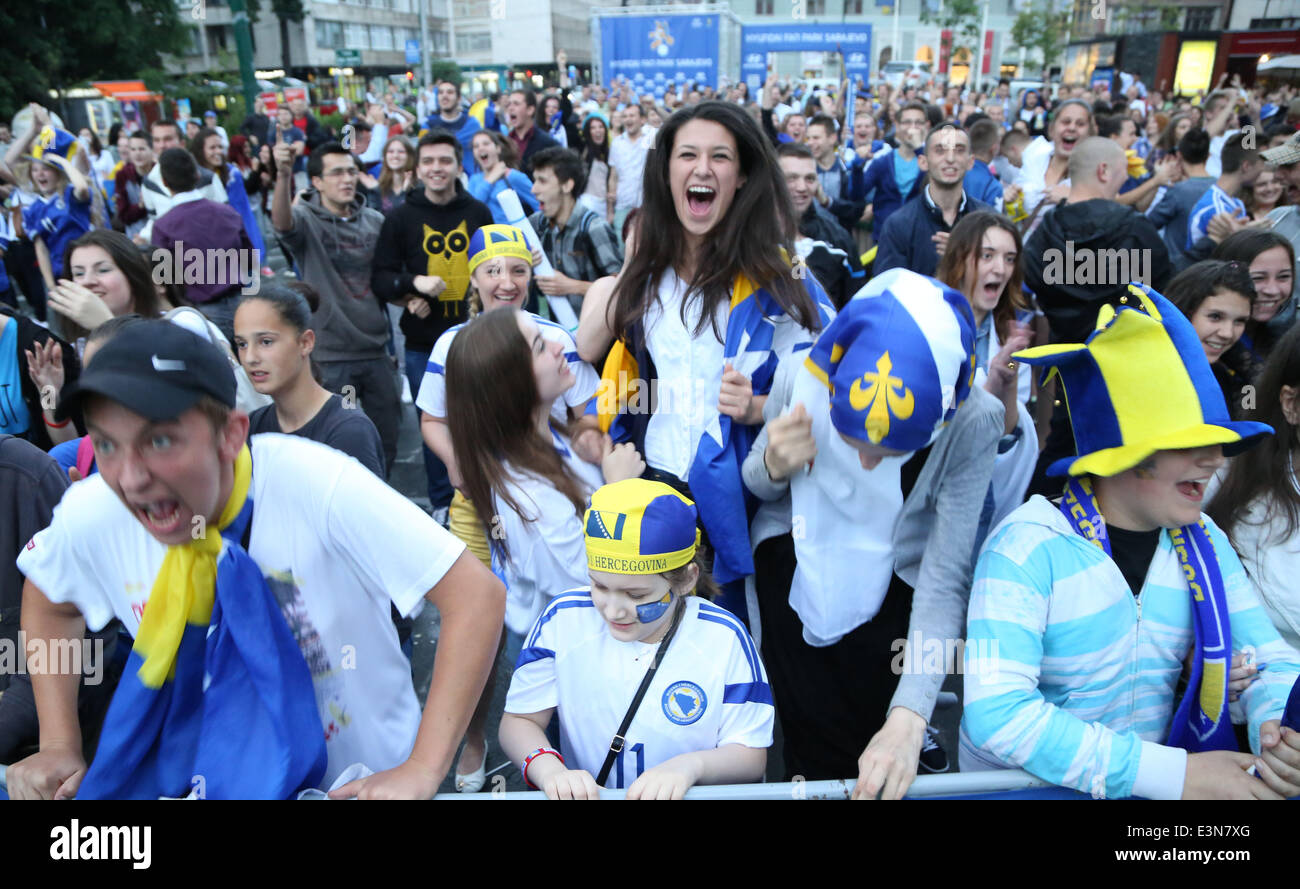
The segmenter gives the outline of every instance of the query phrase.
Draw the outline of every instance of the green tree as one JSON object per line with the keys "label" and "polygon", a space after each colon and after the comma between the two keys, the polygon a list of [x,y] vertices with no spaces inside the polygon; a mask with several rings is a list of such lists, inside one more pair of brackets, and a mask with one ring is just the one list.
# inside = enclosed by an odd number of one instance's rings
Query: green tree
{"label": "green tree", "polygon": [[1014,42],[1032,53],[1036,50],[1042,59],[1042,74],[1045,80],[1048,71],[1063,54],[1069,19],[1068,3],[1059,11],[1054,0],[1034,0],[1031,4],[1021,10],[1012,26],[1011,35]]}
{"label": "green tree", "polygon": [[[973,58],[974,49],[980,42],[983,5],[975,0],[943,0],[942,7],[936,8],[936,0],[922,3],[921,22],[935,25],[952,32],[952,45],[949,58],[954,58],[959,48],[966,48],[969,54],[968,58]],[[974,82],[973,76],[969,79]]]}
{"label": "green tree", "polygon": [[445,80],[460,83],[463,77],[460,67],[456,62],[448,59],[434,59],[431,63],[431,74],[433,84]]}
{"label": "green tree", "polygon": [[0,3],[0,34],[4,34],[4,45],[0,52],[0,113],[5,120],[29,100],[50,104],[50,92],[68,89],[91,80],[138,79],[147,69],[161,69],[163,53],[182,54],[191,39],[175,0],[80,0],[74,6],[49,0],[29,0],[25,2]]}

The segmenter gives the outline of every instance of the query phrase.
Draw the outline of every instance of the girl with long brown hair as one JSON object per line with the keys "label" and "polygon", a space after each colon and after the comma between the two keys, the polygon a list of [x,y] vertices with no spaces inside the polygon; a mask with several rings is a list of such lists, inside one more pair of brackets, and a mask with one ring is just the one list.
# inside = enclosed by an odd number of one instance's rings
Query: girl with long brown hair
{"label": "girl with long brown hair", "polygon": [[[494,558],[488,544],[500,527],[495,522],[481,520],[478,498],[486,496],[480,471],[474,484],[479,493],[472,493],[460,471],[461,460],[479,461],[487,445],[476,434],[457,444],[449,424],[456,412],[450,405],[451,394],[447,376],[451,350],[470,324],[460,324],[445,331],[435,343],[416,397],[422,435],[428,448],[445,463],[451,484],[457,489],[448,512],[448,527],[481,561],[490,566]],[[495,312],[520,309],[530,288],[532,257],[521,231],[512,227],[492,224],[478,228],[468,246],[472,315],[487,317]],[[602,449],[591,430],[577,430],[575,421],[582,416],[598,382],[595,372],[577,356],[577,349],[567,329],[529,314],[531,322],[548,345],[545,351],[557,350],[568,366],[570,383],[544,402],[555,426],[566,431],[574,424],[570,449],[589,460],[600,458]],[[492,693],[487,689],[470,727],[455,775],[456,789],[461,792],[475,792],[483,785],[486,759],[484,725]],[[504,425],[500,412],[509,412],[512,417],[532,416],[518,413],[518,406],[512,402],[492,414]],[[493,367],[487,373],[492,376],[500,372]]]}
{"label": "girl with long brown hair", "polygon": [[1031,312],[1022,290],[1022,240],[1016,226],[1002,214],[980,211],[964,216],[953,229],[935,277],[966,295],[976,322],[976,383],[1003,403],[1004,427],[978,539],[1023,501],[1039,453],[1034,422],[1027,406],[1033,388],[1030,369],[1010,356],[1031,344]]}
{"label": "girl with long brown hair", "polygon": [[488,206],[497,225],[510,223],[497,197],[506,190],[512,190],[519,199],[526,215],[537,211],[539,207],[537,200],[532,194],[532,183],[530,178],[518,169],[519,159],[513,143],[503,135],[489,130],[481,130],[475,133],[471,141],[471,148],[480,171],[470,177],[467,189],[472,196]]}
{"label": "girl with long brown hair", "polygon": [[[699,503],[702,523],[715,553],[714,575],[725,585],[753,573],[744,489],[739,483],[739,465],[763,421],[762,411],[778,359],[810,343],[829,318],[829,298],[804,266],[790,266],[796,229],[793,206],[773,150],[754,120],[732,102],[707,101],[678,110],[659,131],[646,162],[641,212],[627,259],[618,279],[602,279],[587,292],[577,337],[580,354],[589,361],[606,360],[605,375],[614,389],[600,420],[617,440],[632,441],[647,459],[647,476],[673,485]],[[658,400],[641,397],[626,387],[629,381],[654,387]],[[745,602],[728,598],[727,607],[743,615]]]}
{"label": "girl with long brown hair", "polygon": [[[614,445],[605,437],[600,467],[586,461],[572,445],[569,424],[556,420],[551,409],[577,382],[561,342],[544,336],[534,316],[517,309],[501,309],[480,314],[459,332],[446,359],[448,425],[460,475],[460,491],[467,497],[492,543],[491,563],[506,581],[508,592],[502,647],[510,664],[518,655],[524,636],[553,596],[586,584],[582,517],[592,492],[603,483],[638,477],[645,465],[631,444]],[[494,690],[491,678],[466,733],[466,752],[483,748],[486,763],[486,718]],[[457,790],[472,793],[481,787],[478,771],[457,775]]]}
{"label": "girl with long brown hair", "polygon": [[390,138],[383,149],[382,169],[379,175],[376,189],[368,195],[369,205],[387,215],[404,202],[406,192],[415,182],[414,170],[416,153],[413,145],[407,137],[399,135]]}

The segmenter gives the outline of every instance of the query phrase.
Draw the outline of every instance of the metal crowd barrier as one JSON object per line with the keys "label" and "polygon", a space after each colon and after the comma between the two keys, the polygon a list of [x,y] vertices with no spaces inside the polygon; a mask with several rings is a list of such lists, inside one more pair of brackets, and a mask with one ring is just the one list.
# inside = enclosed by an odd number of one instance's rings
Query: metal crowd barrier
{"label": "metal crowd barrier", "polygon": [[[1081,799],[1087,797],[1072,790],[1052,785],[1021,770],[1005,770],[918,776],[909,789],[907,799],[984,798],[1059,798]],[[686,800],[850,800],[856,782],[853,778],[815,781],[732,785],[697,786],[687,792]],[[435,800],[544,800],[545,796],[541,791],[489,792],[474,794],[445,793],[436,795]],[[624,798],[626,790],[601,790],[601,799],[615,800]],[[0,791],[6,790],[5,767],[0,764]]]}

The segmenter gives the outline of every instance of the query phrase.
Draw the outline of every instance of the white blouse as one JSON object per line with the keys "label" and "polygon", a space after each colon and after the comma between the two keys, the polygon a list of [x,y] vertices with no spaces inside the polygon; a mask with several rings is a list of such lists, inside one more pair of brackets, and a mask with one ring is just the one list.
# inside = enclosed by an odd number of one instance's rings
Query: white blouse
{"label": "white blouse", "polygon": [[[696,337],[693,332],[700,318],[700,301],[693,300],[684,325],[681,318],[681,304],[687,286],[671,271],[663,275],[657,301],[650,306],[644,317],[646,345],[658,375],[655,407],[647,427],[644,459],[649,466],[671,474],[686,482],[700,439],[709,423],[716,417],[723,369],[724,345],[709,325]],[[729,306],[723,301],[717,307],[715,321],[718,335],[725,337]]]}

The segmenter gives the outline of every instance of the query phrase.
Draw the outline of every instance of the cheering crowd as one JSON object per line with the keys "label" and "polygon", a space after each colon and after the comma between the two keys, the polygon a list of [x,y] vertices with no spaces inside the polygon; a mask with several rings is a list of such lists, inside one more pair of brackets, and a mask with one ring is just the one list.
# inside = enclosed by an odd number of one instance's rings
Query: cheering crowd
{"label": "cheering crowd", "polygon": [[[848,777],[856,798],[902,798],[919,772],[1013,768],[1099,798],[1300,797],[1300,597],[1292,586],[1300,525],[1300,341],[1293,290],[1300,181],[1300,100],[1291,88],[1220,83],[1208,96],[1165,95],[1126,73],[1108,88],[978,92],[937,82],[826,91],[772,77],[758,90],[672,84],[658,97],[569,80],[561,53],[557,85],[470,97],[451,81],[410,96],[373,96],[334,134],[300,101],[235,122],[155,120],[146,131],[70,134],[40,105],[0,150],[7,211],[0,219],[0,465],[11,566],[0,579],[0,758],[11,798],[289,797],[318,788],[334,798],[431,797],[449,773],[460,793],[481,791],[493,742],[549,797],[681,798],[692,785]],[[413,403],[423,442],[428,511],[388,486],[406,403]],[[428,602],[441,614],[432,682],[422,709],[411,681],[412,622]],[[944,750],[930,721],[946,677],[964,679],[959,750]],[[45,653],[85,641],[101,646],[110,667],[104,683],[55,667]],[[499,725],[489,718],[499,660],[513,669]],[[292,277],[265,268],[268,249],[284,254]]]}

